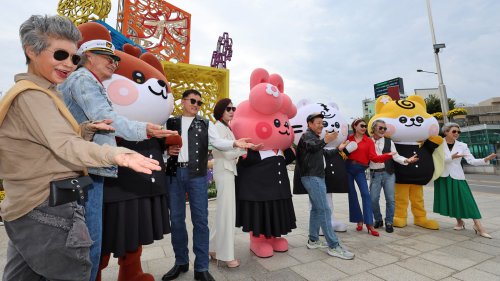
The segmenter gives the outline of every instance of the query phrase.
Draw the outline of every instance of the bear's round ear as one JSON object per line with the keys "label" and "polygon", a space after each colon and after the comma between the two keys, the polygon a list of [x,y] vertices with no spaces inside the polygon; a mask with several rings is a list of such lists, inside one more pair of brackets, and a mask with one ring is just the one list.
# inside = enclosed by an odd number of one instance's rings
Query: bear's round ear
{"label": "bear's round ear", "polygon": [[283,80],[281,76],[277,74],[271,74],[269,77],[269,83],[273,84],[274,85],[278,88],[281,93],[284,93],[284,84]]}
{"label": "bear's round ear", "polygon": [[133,56],[139,58],[142,52],[140,48],[132,45],[128,43],[127,43],[123,45],[123,50],[124,52]]}
{"label": "bear's round ear", "polygon": [[79,47],[84,43],[91,40],[98,40],[96,39],[106,40],[112,42],[110,33],[108,29],[102,25],[96,22],[88,22],[82,24],[77,27],[82,35],[82,40],[78,42],[78,47]]}
{"label": "bear's round ear", "polygon": [[261,83],[268,83],[269,81],[269,74],[265,69],[261,68],[256,68],[252,73],[250,79],[250,89],[251,89],[255,86]]}
{"label": "bear's round ear", "polygon": [[165,73],[163,67],[161,63],[155,55],[148,52],[141,55],[140,58],[142,60],[149,64],[155,68],[163,74],[164,77],[165,75]]}
{"label": "bear's round ear", "polygon": [[426,104],[424,99],[420,96],[416,95],[412,95],[408,97],[407,100],[413,101],[413,102],[421,104],[423,106],[425,111],[427,110],[426,108]]}
{"label": "bear's round ear", "polygon": [[307,105],[313,103],[308,99],[303,99],[299,100],[296,104],[296,107],[299,108],[300,108]]}
{"label": "bear's round ear", "polygon": [[327,105],[329,105],[331,107],[335,108],[336,110],[340,110],[338,105],[334,102],[332,101],[333,102],[328,102]]}
{"label": "bear's round ear", "polygon": [[376,101],[375,109],[375,113],[377,114],[380,113],[385,105],[392,101],[392,99],[390,96],[386,95],[381,95],[383,96],[378,97]]}

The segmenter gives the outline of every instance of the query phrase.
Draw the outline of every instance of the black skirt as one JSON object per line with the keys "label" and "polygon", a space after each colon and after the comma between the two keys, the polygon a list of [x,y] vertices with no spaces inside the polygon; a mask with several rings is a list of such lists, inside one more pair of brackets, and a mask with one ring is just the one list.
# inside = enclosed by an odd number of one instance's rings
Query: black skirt
{"label": "black skirt", "polygon": [[115,257],[123,257],[128,252],[135,252],[139,246],[151,244],[156,240],[162,240],[164,235],[171,232],[169,218],[168,199],[167,195],[158,195],[160,196],[146,197],[110,203],[105,203],[103,207],[103,229],[102,254],[108,254],[113,253]]}
{"label": "black skirt", "polygon": [[284,199],[268,201],[251,201],[237,200],[236,209],[236,227],[243,227],[243,232],[248,232],[252,231],[254,236],[258,236],[262,234],[267,237],[279,237],[288,233],[296,228],[296,219],[294,211],[293,202],[291,198],[287,199]]}

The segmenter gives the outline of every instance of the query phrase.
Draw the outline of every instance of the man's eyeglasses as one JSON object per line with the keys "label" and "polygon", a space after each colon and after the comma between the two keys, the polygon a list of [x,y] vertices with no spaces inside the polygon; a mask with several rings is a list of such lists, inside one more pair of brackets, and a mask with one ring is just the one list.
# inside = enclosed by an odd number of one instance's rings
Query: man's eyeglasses
{"label": "man's eyeglasses", "polygon": [[228,112],[232,111],[235,112],[236,111],[236,107],[227,107],[224,109]]}
{"label": "man's eyeglasses", "polygon": [[380,126],[379,125],[378,130],[383,130],[384,131],[388,129],[385,127]]}
{"label": "man's eyeglasses", "polygon": [[367,126],[366,124],[361,124],[360,126],[361,128],[365,128],[366,130]]}
{"label": "man's eyeglasses", "polygon": [[456,134],[461,134],[461,131],[457,130],[452,130],[451,133],[453,134],[458,133]]}
{"label": "man's eyeglasses", "polygon": [[[47,50],[53,53],[53,58],[58,61],[63,61],[67,59],[70,55],[69,52],[65,51],[65,50],[60,49],[55,51]],[[72,55],[71,56],[71,60],[74,65],[78,65],[79,61],[80,63],[81,57],[78,55],[74,54]]]}
{"label": "man's eyeglasses", "polygon": [[203,102],[199,100],[197,100],[193,98],[189,99],[185,98],[184,100],[190,100],[190,102],[192,105],[197,104],[198,106],[202,106],[203,104]]}
{"label": "man's eyeglasses", "polygon": [[114,58],[108,55],[102,54],[93,53],[96,54],[106,59],[110,65],[111,64],[112,64],[116,66],[119,66],[119,61],[114,59]]}

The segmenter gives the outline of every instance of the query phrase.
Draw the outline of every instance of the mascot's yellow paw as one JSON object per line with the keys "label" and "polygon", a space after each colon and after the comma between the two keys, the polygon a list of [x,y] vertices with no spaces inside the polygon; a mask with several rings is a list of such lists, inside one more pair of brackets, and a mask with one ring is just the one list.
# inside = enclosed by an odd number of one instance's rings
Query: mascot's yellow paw
{"label": "mascot's yellow paw", "polygon": [[422,217],[418,218],[414,218],[414,224],[421,227],[433,230],[438,230],[439,228],[439,224],[437,221],[433,220],[429,220],[425,217]]}
{"label": "mascot's yellow paw", "polygon": [[440,136],[431,136],[427,139],[430,141],[438,145],[442,144],[443,142],[443,138]]}
{"label": "mascot's yellow paw", "polygon": [[406,218],[394,217],[393,220],[393,225],[394,227],[398,227],[401,228],[406,226],[407,224],[407,220]]}

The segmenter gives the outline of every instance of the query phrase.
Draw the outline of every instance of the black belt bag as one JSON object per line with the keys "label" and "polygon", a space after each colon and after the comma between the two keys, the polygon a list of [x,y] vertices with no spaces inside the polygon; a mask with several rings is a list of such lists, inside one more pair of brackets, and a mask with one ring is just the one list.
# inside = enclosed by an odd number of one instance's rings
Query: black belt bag
{"label": "black belt bag", "polygon": [[50,182],[49,206],[53,207],[75,201],[82,205],[87,197],[87,190],[89,186],[93,184],[93,182],[90,176],[81,176],[81,177],[59,180]]}

